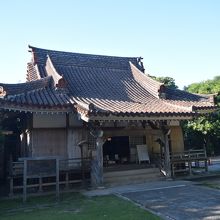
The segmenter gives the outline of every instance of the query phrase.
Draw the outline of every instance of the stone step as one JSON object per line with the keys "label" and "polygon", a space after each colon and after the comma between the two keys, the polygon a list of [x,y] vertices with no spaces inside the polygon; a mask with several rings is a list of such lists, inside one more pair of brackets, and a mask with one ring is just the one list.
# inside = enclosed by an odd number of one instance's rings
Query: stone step
{"label": "stone step", "polygon": [[164,179],[158,168],[151,168],[149,169],[132,170],[120,171],[116,171],[112,172],[104,173],[103,178],[104,176],[104,184],[107,185],[114,185],[129,184],[145,182],[152,181],[160,180]]}
{"label": "stone step", "polygon": [[124,176],[136,175],[140,174],[144,174],[159,173],[159,169],[157,168],[147,168],[143,169],[133,169],[129,170],[117,171],[104,172],[104,177],[109,177]]}

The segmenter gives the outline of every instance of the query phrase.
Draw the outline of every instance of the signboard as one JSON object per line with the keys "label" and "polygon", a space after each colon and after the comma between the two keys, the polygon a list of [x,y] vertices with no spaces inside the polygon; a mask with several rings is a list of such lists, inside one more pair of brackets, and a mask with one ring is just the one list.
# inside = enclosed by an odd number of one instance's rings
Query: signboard
{"label": "signboard", "polygon": [[56,175],[56,159],[47,159],[33,160],[29,159],[31,160],[27,160],[27,177],[36,176],[51,176]]}

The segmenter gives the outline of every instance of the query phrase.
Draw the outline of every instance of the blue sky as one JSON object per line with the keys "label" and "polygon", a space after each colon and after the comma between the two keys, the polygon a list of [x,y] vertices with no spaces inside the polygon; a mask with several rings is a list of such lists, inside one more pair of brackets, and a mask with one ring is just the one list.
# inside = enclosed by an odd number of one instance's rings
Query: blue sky
{"label": "blue sky", "polygon": [[124,56],[143,56],[146,73],[157,76],[168,76],[173,77],[180,88],[191,83],[213,78],[215,76],[220,74],[220,1],[216,0],[150,0],[107,0],[86,0],[59,0],[27,0],[0,0],[0,82],[15,83],[25,81],[26,69],[26,64],[30,59],[30,55],[28,52],[28,44],[43,48],[85,53]]}

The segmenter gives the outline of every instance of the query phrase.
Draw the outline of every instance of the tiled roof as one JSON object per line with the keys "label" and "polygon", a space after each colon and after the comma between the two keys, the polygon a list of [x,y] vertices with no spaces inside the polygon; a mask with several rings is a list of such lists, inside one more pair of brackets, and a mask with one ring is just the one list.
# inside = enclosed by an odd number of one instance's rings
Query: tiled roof
{"label": "tiled roof", "polygon": [[38,80],[33,81],[24,83],[12,84],[10,84],[0,83],[0,86],[2,86],[8,95],[16,95],[18,94],[27,92],[32,90],[36,90],[38,89],[47,87],[51,84],[52,78],[51,76],[47,76],[49,77],[42,78]]}
{"label": "tiled roof", "polygon": [[166,88],[166,92],[165,90],[167,96],[165,97],[168,99],[175,101],[186,101],[201,102],[205,102],[209,101],[209,97],[211,96],[205,95],[195,94],[187,92],[182,90],[169,88]]}
{"label": "tiled roof", "polygon": [[205,109],[213,108],[214,106],[214,95],[208,95],[210,96],[197,94],[188,93],[188,92],[177,89],[166,88],[166,102],[174,105],[178,105],[180,106],[187,107],[191,106],[195,109]]}
{"label": "tiled roof", "polygon": [[19,107],[19,106],[28,110],[32,108],[37,109],[65,109],[69,107],[73,110],[73,105],[74,101],[69,97],[69,95],[53,87],[51,82],[52,78],[49,76],[32,82],[16,84],[0,84],[3,88],[6,93],[5,97],[2,99],[0,99],[1,104],[6,106],[11,109]]}
{"label": "tiled roof", "polygon": [[33,64],[37,64],[37,66],[39,70],[40,77],[44,77],[48,75],[47,74],[44,67],[45,67],[46,62],[48,54],[53,59],[56,64],[60,65],[69,66],[69,65],[74,66],[89,67],[93,68],[95,67],[113,69],[128,69],[129,67],[128,62],[131,61],[138,68],[143,71],[145,69],[144,68],[141,64],[141,58],[139,57],[117,57],[113,56],[93,55],[89,54],[75,53],[59,51],[43,49],[38,48],[30,46],[28,47],[30,48],[33,55]]}
{"label": "tiled roof", "polygon": [[62,74],[69,84],[68,85],[69,90],[75,102],[79,104],[84,103],[88,105],[91,103],[100,111],[105,111],[114,113],[125,112],[141,113],[146,112],[156,113],[163,112],[187,112],[191,111],[190,108],[183,108],[180,106],[173,106],[169,104],[165,101],[154,96],[145,88],[140,85],[132,76],[132,72],[123,70],[111,70],[111,69],[103,71],[103,68],[93,68],[69,66],[56,66],[56,70],[61,74]]}
{"label": "tiled roof", "polygon": [[[19,87],[14,94],[20,94],[10,98],[8,96],[8,101],[19,104],[46,106],[63,106],[76,104],[80,108],[88,112],[88,116],[95,115],[175,115],[193,115],[195,108],[213,108],[214,104],[208,97],[192,94],[179,90],[166,88],[163,84],[154,80],[147,75],[143,73],[143,66],[139,57],[120,57],[104,56],[74,53],[56,51],[30,47],[33,55],[33,62],[29,66],[28,79],[42,78],[43,79],[33,81],[34,86],[31,91],[23,89]],[[55,87],[62,76],[66,83],[66,94],[61,91],[56,91]],[[49,84],[51,86],[43,86],[39,88],[34,84],[41,84]],[[53,83],[50,84],[50,77],[52,78]],[[20,88],[23,92],[19,92]],[[6,88],[8,86],[2,85]]]}

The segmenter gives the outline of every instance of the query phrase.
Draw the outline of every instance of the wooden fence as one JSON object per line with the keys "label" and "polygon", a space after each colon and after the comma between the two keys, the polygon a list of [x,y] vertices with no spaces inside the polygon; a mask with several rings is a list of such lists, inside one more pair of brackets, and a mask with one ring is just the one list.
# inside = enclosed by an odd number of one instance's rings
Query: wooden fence
{"label": "wooden fence", "polygon": [[201,170],[208,171],[208,159],[206,153],[207,152],[203,149],[199,150],[191,150],[178,153],[173,153],[170,155],[170,159],[172,175],[174,177],[179,173],[187,173],[190,175],[194,174],[193,173],[193,169],[196,170]]}
{"label": "wooden fence", "polygon": [[16,162],[12,162],[10,165],[9,179],[10,183],[10,195],[13,196],[14,192],[21,191],[25,192],[27,191],[36,192],[40,193],[52,187],[56,186],[56,188],[59,192],[60,185],[62,188],[69,189],[75,184],[85,185],[90,180],[91,158],[73,158],[69,159],[49,158],[42,157],[40,158],[21,158]]}

